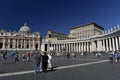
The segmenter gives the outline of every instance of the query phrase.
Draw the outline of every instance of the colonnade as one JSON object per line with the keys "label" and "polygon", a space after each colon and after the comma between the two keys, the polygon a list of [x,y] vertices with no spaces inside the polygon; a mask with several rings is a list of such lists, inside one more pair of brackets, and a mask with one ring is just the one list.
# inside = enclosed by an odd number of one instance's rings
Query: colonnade
{"label": "colonnade", "polygon": [[68,40],[64,41],[56,41],[52,42],[52,41],[48,43],[47,44],[47,52],[51,46],[52,47],[53,47],[54,50],[60,52],[64,51],[71,52],[85,52],[100,51],[111,51],[120,50],[120,36],[114,36],[110,37],[101,37],[92,39],[82,40],[70,40],[66,41]]}
{"label": "colonnade", "polygon": [[23,38],[12,38],[6,37],[8,38],[0,38],[0,49],[3,50],[7,50],[5,49],[10,50],[17,50],[15,49],[20,50],[40,50],[40,39],[30,38],[25,38],[27,39]]}

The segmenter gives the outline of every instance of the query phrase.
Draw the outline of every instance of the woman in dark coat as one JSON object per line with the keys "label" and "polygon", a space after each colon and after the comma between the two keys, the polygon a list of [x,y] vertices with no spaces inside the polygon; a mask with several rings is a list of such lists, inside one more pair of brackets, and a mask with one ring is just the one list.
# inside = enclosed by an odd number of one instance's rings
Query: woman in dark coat
{"label": "woman in dark coat", "polygon": [[48,62],[48,57],[46,52],[45,51],[42,57],[42,70],[43,72],[47,72]]}

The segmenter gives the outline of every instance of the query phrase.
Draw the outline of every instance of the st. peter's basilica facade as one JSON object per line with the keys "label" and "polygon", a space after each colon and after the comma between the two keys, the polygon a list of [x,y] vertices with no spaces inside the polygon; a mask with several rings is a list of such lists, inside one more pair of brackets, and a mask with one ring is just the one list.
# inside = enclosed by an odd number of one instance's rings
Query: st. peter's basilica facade
{"label": "st. peter's basilica facade", "polygon": [[41,40],[39,32],[36,32],[32,33],[30,28],[28,27],[27,23],[23,23],[25,24],[18,30],[20,31],[14,32],[8,32],[2,29],[0,31],[0,51],[29,51],[40,50],[40,42]]}

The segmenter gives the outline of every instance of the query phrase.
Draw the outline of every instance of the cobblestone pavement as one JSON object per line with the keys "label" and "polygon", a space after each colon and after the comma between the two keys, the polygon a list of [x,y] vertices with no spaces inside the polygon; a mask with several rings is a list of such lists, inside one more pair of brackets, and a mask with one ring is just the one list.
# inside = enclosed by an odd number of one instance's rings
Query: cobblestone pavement
{"label": "cobblestone pavement", "polygon": [[[2,64],[0,60],[0,80],[120,80],[120,63],[113,63],[109,64],[108,60],[106,60],[107,58],[105,56],[100,58],[96,58],[95,56],[76,57],[76,58],[71,57],[68,59],[62,56],[58,56],[60,57],[55,57],[53,62],[52,63],[52,64],[54,68],[52,71],[47,71],[49,72],[45,73],[42,72],[36,75],[34,75],[34,65],[32,61],[32,58],[30,62],[22,62],[14,63],[14,59],[13,58],[9,58],[9,60],[7,64]],[[1,75],[5,74],[4,75],[9,73],[13,75],[3,76]],[[27,72],[28,70],[28,73],[23,73],[26,72]],[[19,73],[22,72],[21,74]]]}

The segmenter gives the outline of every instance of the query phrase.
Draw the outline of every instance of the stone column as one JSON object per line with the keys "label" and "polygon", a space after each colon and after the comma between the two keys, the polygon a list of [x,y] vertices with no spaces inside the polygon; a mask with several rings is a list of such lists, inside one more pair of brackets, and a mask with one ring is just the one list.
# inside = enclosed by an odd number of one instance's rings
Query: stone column
{"label": "stone column", "polygon": [[53,48],[54,51],[54,45],[55,44],[51,43],[51,47]]}
{"label": "stone column", "polygon": [[73,51],[75,51],[75,43],[73,43]]}
{"label": "stone column", "polygon": [[84,42],[84,52],[86,52],[86,42]]}
{"label": "stone column", "polygon": [[9,50],[10,46],[10,39],[8,39],[8,43],[7,47]]}
{"label": "stone column", "polygon": [[58,44],[56,44],[56,50],[58,53]]}
{"label": "stone column", "polygon": [[17,44],[15,39],[13,39],[13,47],[15,50],[15,44]]}
{"label": "stone column", "polygon": [[116,50],[120,50],[118,48],[118,40],[116,35],[115,39],[116,45]]}
{"label": "stone column", "polygon": [[59,47],[59,51],[58,49],[59,53],[61,49],[60,47],[60,43],[58,45]]}
{"label": "stone column", "polygon": [[119,38],[118,42],[119,40],[119,51],[120,49],[120,35]]}
{"label": "stone column", "polygon": [[59,50],[61,53],[62,49],[61,43],[59,43],[60,47],[59,49],[61,50]]}
{"label": "stone column", "polygon": [[[56,50],[58,53],[58,43],[56,43]],[[65,47],[66,49],[66,45],[65,43]]]}
{"label": "stone column", "polygon": [[114,52],[115,50],[115,43],[114,38],[112,38],[113,50]]}
{"label": "stone column", "polygon": [[19,45],[19,39],[17,39],[17,48],[20,48],[18,47]]}
{"label": "stone column", "polygon": [[76,43],[74,43],[74,53],[76,50]]}
{"label": "stone column", "polygon": [[58,43],[56,44],[57,48],[57,52],[59,52],[59,47]]}
{"label": "stone column", "polygon": [[86,47],[87,45],[87,53],[89,50],[89,44],[88,41]]}
{"label": "stone column", "polygon": [[74,50],[74,46],[72,42],[71,44],[71,50],[73,53]]}
{"label": "stone column", "polygon": [[83,42],[81,42],[81,51],[83,51]]}
{"label": "stone column", "polygon": [[118,50],[118,40],[116,35],[115,39],[116,49],[114,50]]}
{"label": "stone column", "polygon": [[69,48],[69,53],[71,49],[71,46],[69,42],[68,44]]}
{"label": "stone column", "polygon": [[29,49],[31,49],[31,42],[29,38]]}
{"label": "stone column", "polygon": [[21,50],[23,45],[22,43],[23,43],[21,38]]}
{"label": "stone column", "polygon": [[92,40],[90,43],[90,51],[92,51]]}
{"label": "stone column", "polygon": [[55,44],[53,44],[53,48],[55,51]]}
{"label": "stone column", "polygon": [[82,51],[81,48],[81,41],[79,44],[80,49],[80,53]]}
{"label": "stone column", "polygon": [[3,44],[2,49],[5,49],[5,39],[3,39]]}
{"label": "stone column", "polygon": [[73,49],[73,45],[72,44],[74,43],[70,43],[71,45],[70,44],[71,50],[70,50],[72,53]]}
{"label": "stone column", "polygon": [[63,45],[66,52],[66,48],[65,43]]}
{"label": "stone column", "polygon": [[106,39],[106,51],[109,51],[108,46],[108,39]]}
{"label": "stone column", "polygon": [[69,47],[68,43],[66,43],[67,51],[69,51]]}
{"label": "stone column", "polygon": [[112,50],[111,39],[110,37],[109,39],[109,46],[111,52]]}
{"label": "stone column", "polygon": [[24,39],[24,49],[26,49],[26,39]]}
{"label": "stone column", "polygon": [[72,43],[70,43],[70,51],[72,51]]}
{"label": "stone column", "polygon": [[105,51],[105,40],[103,38],[103,43],[102,50]]}

